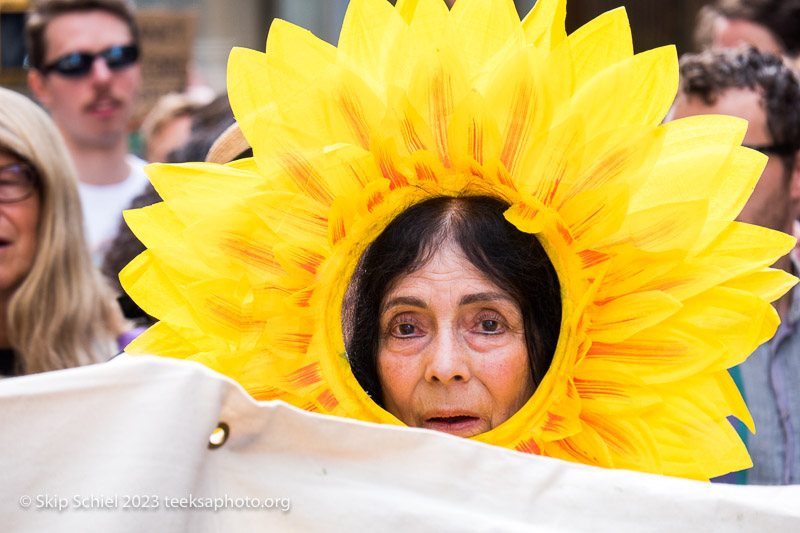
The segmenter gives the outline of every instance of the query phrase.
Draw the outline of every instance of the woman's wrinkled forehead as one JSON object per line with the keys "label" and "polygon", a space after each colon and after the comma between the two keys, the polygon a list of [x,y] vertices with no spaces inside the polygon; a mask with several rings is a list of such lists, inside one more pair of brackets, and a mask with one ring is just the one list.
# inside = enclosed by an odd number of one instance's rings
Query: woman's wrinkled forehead
{"label": "woman's wrinkled forehead", "polygon": [[436,261],[445,254],[451,253],[461,259],[465,267],[477,268],[469,259],[463,250],[452,231],[443,228],[443,230],[430,235],[422,243],[416,256],[406,269],[400,272],[392,279],[387,284],[383,295],[382,302],[385,301],[386,296],[399,282],[418,271],[427,267]]}

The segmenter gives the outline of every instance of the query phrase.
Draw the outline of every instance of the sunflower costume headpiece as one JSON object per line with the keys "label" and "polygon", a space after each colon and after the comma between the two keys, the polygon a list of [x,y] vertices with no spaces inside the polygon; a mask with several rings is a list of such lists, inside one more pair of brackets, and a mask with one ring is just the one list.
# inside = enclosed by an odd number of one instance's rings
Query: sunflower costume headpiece
{"label": "sunflower costume headpiece", "polygon": [[794,277],[768,267],[794,245],[788,235],[734,221],[756,183],[766,158],[740,146],[747,123],[730,117],[697,117],[660,125],[678,88],[676,53],[671,46],[634,55],[625,10],[607,12],[567,37],[564,0],[541,0],[521,23],[511,0],[459,0],[449,12],[442,0],[351,0],[337,49],[285,21],[273,22],[265,53],[233,49],[227,71],[231,105],[255,157],[227,164],[151,165],[147,172],[165,202],[125,214],[130,227],[149,248],[122,272],[123,285],[136,302],[160,321],[128,347],[128,352],[193,359],[236,379],[258,400],[280,399],[307,410],[374,422],[401,423],[371,400],[355,380],[346,357],[341,324],[343,298],[356,265],[367,245],[404,209],[431,196],[489,194],[511,203],[505,217],[521,231],[535,233],[553,262],[561,283],[563,313],[559,341],[550,370],[528,403],[504,424],[474,439],[510,448],[589,464],[704,479],[751,465],[747,452],[725,417],[732,413],[752,427],[752,419],[726,369],[737,364],[774,333],[779,320],[770,303],[794,285]]}

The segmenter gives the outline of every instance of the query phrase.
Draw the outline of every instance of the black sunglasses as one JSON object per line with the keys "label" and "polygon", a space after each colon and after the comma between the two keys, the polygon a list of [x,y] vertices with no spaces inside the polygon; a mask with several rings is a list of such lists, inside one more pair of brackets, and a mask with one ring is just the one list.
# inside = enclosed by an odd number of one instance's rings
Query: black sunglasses
{"label": "black sunglasses", "polygon": [[86,52],[74,52],[66,55],[43,67],[40,71],[45,75],[54,71],[63,76],[76,78],[87,75],[91,70],[95,61],[99,56],[103,59],[110,70],[115,71],[129,67],[137,61],[139,56],[139,47],[135,44],[114,46],[94,54]]}

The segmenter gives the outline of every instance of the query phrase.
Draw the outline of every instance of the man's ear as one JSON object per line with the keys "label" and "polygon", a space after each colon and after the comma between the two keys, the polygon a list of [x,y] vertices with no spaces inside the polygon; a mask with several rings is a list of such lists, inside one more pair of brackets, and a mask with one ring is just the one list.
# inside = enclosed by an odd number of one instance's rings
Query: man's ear
{"label": "man's ear", "polygon": [[51,100],[49,92],[45,84],[44,76],[37,70],[32,69],[28,71],[28,85],[34,97],[45,107],[49,109],[51,104]]}

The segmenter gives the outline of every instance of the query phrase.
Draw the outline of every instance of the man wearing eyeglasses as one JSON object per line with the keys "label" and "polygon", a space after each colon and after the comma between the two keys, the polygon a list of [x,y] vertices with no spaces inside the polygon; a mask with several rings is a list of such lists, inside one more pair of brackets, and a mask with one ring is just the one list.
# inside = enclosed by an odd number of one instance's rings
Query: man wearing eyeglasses
{"label": "man wearing eyeglasses", "polygon": [[[722,114],[735,116],[749,120],[743,144],[768,156],[768,160],[758,183],[737,220],[792,233],[793,205],[800,197],[800,175],[797,154],[800,144],[800,79],[795,71],[779,57],[757,51],[753,48],[740,48],[684,55],[680,61],[681,83],[671,114],[672,119],[704,114]],[[781,319],[781,324],[774,337],[759,347],[745,363],[730,371],[742,392],[754,419],[756,433],[752,434],[739,424],[734,424],[748,447],[755,466],[722,481],[755,484],[800,484],[800,341],[800,288],[776,301],[776,309]],[[772,266],[796,273],[796,269],[788,255]]]}
{"label": "man wearing eyeglasses", "polygon": [[34,3],[26,27],[29,69],[28,83],[32,93],[50,112],[65,139],[78,172],[86,232],[95,262],[99,263],[105,250],[115,236],[121,220],[121,213],[143,189],[148,180],[142,168],[146,162],[128,153],[129,124],[140,85],[138,33],[132,10],[126,0],[44,0]]}

